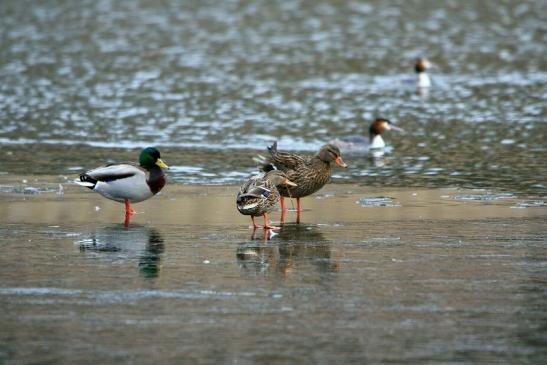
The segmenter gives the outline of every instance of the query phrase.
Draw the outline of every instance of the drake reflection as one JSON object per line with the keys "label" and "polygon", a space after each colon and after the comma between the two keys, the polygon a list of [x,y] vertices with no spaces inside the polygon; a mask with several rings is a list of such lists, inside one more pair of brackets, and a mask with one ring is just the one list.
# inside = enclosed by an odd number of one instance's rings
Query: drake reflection
{"label": "drake reflection", "polygon": [[137,260],[140,274],[146,278],[154,278],[158,276],[161,269],[161,261],[162,255],[165,249],[164,241],[160,233],[157,229],[144,226],[132,225],[129,229],[123,225],[115,225],[104,227],[88,233],[86,237],[76,242],[79,246],[80,252],[93,253],[106,256],[109,260],[125,260],[130,261]]}

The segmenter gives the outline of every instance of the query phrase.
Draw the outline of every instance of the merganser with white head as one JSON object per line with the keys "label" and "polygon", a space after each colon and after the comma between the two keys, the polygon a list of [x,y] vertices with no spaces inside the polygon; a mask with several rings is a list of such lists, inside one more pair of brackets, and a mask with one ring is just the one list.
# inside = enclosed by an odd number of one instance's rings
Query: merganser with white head
{"label": "merganser with white head", "polygon": [[369,131],[369,138],[362,136],[352,136],[340,138],[332,141],[331,143],[339,147],[342,153],[361,152],[370,150],[373,151],[383,150],[385,148],[386,144],[382,137],[382,133],[389,130],[404,132],[404,130],[395,125],[387,119],[381,118],[377,118],[370,124]]}
{"label": "merganser with white head", "polygon": [[425,58],[417,58],[415,65],[415,71],[418,77],[417,82],[417,86],[420,88],[429,88],[431,85],[431,81],[429,76],[426,71],[433,66],[431,62]]}

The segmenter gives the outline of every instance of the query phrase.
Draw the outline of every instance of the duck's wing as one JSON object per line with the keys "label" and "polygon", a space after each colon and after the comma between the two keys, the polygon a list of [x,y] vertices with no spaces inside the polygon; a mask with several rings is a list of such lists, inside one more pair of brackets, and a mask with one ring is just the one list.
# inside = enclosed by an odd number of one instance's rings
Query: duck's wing
{"label": "duck's wing", "polygon": [[260,177],[254,177],[250,179],[242,186],[238,195],[238,198],[267,198],[271,193],[271,188],[266,180],[264,180]]}
{"label": "duck's wing", "polygon": [[302,156],[294,154],[282,152],[278,152],[275,156],[272,157],[272,162],[278,169],[282,171],[289,170],[295,170],[302,166],[309,164],[310,159],[306,156]]}
{"label": "duck's wing", "polygon": [[271,193],[271,189],[270,189],[263,185],[259,185],[252,188],[252,189],[245,193],[241,195],[240,196],[260,198],[267,198]]}
{"label": "duck's wing", "polygon": [[80,175],[80,180],[84,181],[88,179],[82,179],[84,178],[90,178],[96,181],[107,182],[128,178],[139,175],[145,176],[146,174],[144,170],[137,166],[127,163],[122,164],[111,164],[93,169],[86,172]]}
{"label": "duck's wing", "polygon": [[270,147],[268,149],[270,153],[270,163],[278,169],[282,171],[298,169],[301,166],[308,164],[311,158],[307,156],[301,156],[296,154],[284,152],[279,152],[277,149],[277,142],[273,142],[275,143]]}

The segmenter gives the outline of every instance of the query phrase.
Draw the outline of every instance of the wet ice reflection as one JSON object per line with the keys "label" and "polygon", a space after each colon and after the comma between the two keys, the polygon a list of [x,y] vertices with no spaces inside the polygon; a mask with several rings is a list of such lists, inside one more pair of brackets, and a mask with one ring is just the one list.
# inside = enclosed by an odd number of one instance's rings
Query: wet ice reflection
{"label": "wet ice reflection", "polygon": [[156,277],[160,274],[161,266],[161,261],[165,248],[164,241],[160,233],[157,229],[149,227],[136,225],[124,226],[126,225],[114,225],[112,226],[97,228],[89,232],[83,232],[75,243],[79,246],[81,252],[89,255],[92,254],[99,259],[106,260],[114,264],[122,264],[125,260],[130,262],[137,261],[140,274],[146,278],[152,278]]}

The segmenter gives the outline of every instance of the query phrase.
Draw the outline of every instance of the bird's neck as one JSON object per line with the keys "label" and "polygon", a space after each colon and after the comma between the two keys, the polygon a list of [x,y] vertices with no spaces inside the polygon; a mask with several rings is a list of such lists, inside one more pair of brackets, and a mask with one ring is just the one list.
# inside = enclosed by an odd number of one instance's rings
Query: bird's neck
{"label": "bird's neck", "polygon": [[322,160],[319,156],[315,156],[312,160],[312,166],[314,166],[314,169],[322,170],[321,169],[327,170],[331,169],[331,163],[327,161]]}
{"label": "bird's neck", "polygon": [[425,72],[419,72],[418,75],[418,87],[430,87],[431,83],[431,81],[427,73]]}
{"label": "bird's neck", "polygon": [[371,136],[371,141],[370,148],[373,149],[385,148],[385,143],[383,139],[380,134],[376,134]]}
{"label": "bird's neck", "polygon": [[153,166],[153,167],[149,169],[149,177],[147,180],[147,184],[149,185],[150,189],[154,195],[155,194],[157,193],[165,186],[166,180],[165,182],[165,177],[163,172],[162,169],[157,166]]}

